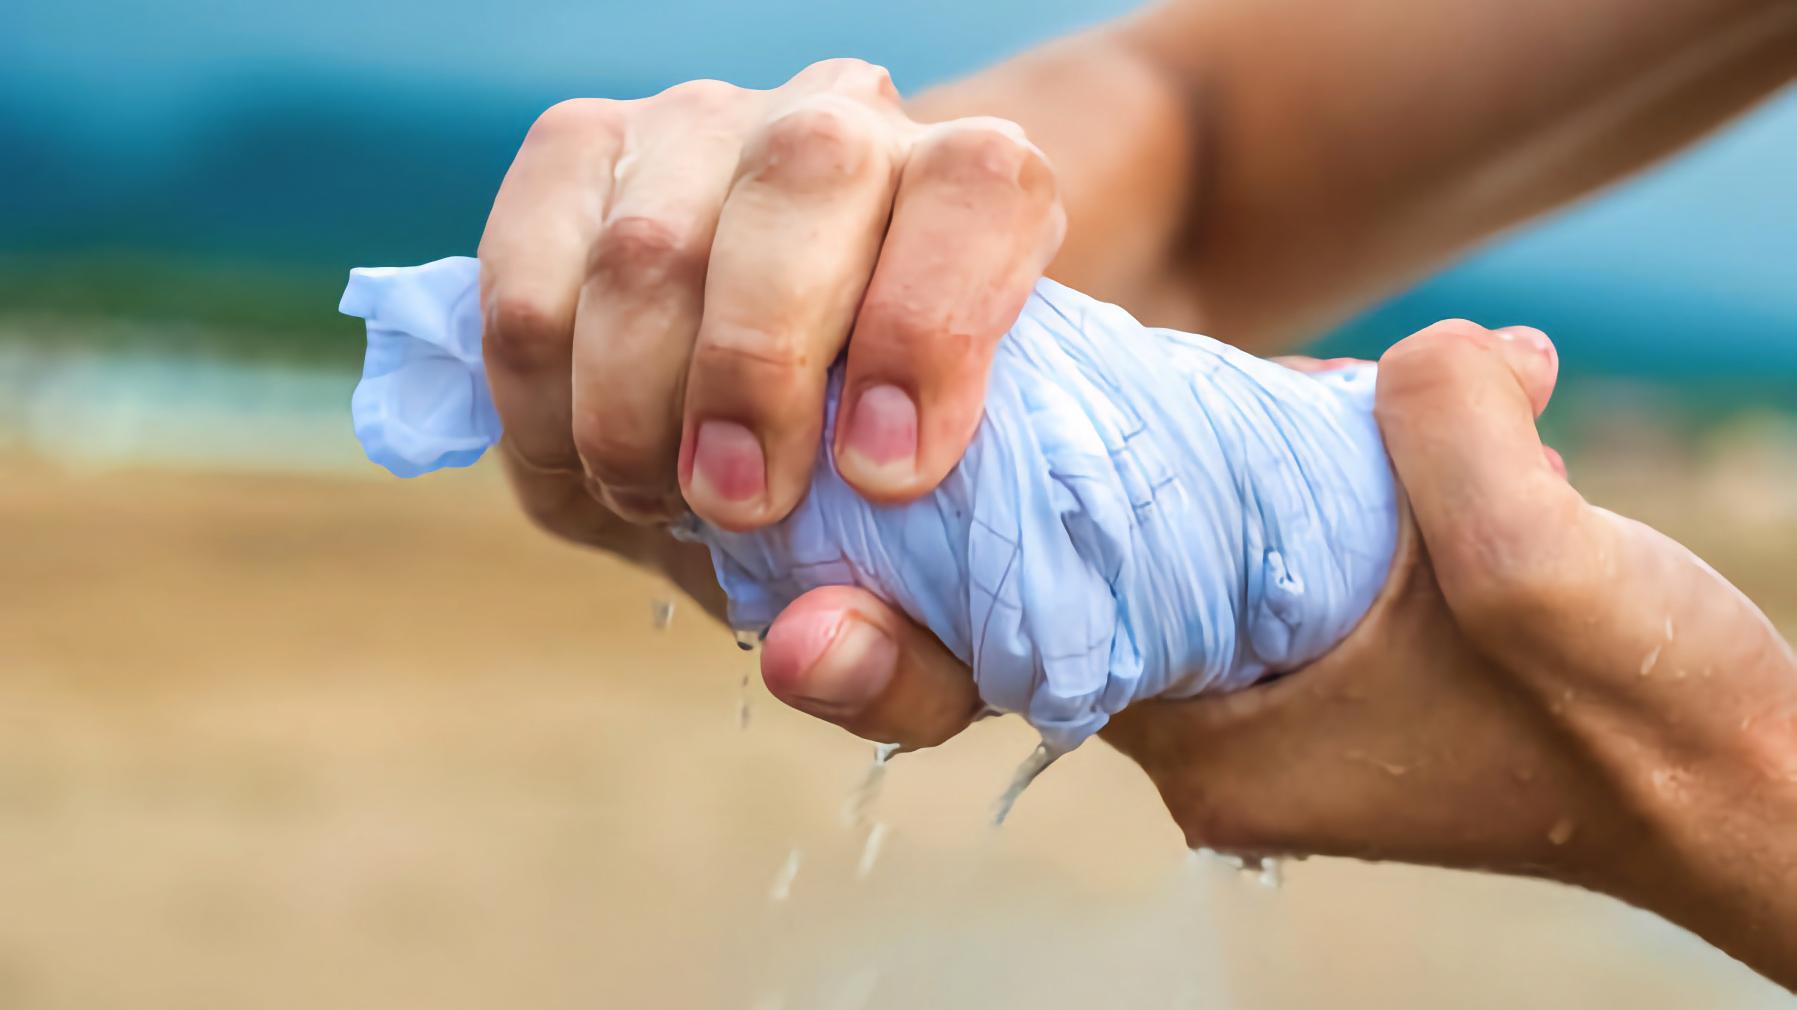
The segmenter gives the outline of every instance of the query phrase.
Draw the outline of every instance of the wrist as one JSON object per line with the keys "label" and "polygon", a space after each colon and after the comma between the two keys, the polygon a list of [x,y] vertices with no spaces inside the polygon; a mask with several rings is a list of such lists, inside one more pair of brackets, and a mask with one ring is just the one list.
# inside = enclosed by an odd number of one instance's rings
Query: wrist
{"label": "wrist", "polygon": [[1143,19],[1155,20],[1159,14],[1145,14],[1119,25],[1107,25],[1043,45],[967,78],[934,88],[906,100],[906,111],[920,123],[992,115],[1018,124],[1052,167],[1067,220],[1066,235],[1046,274],[1062,283],[1160,324],[1195,328],[1198,322],[1189,261],[1190,214],[1196,193],[1198,142],[1191,89],[1143,44]]}

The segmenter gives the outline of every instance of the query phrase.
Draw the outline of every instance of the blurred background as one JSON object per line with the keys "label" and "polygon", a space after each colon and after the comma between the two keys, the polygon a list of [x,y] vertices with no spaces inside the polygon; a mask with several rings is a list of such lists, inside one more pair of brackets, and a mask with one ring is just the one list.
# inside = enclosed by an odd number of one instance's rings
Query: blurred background
{"label": "blurred background", "polygon": [[[774,705],[724,632],[686,608],[656,628],[666,586],[528,531],[486,467],[400,484],[361,461],[346,411],[362,348],[358,324],[333,313],[346,269],[472,252],[503,168],[536,113],[569,95],[640,96],[695,76],[770,87],[815,58],[849,54],[888,65],[908,91],[1133,6],[1124,0],[828,5],[794,1],[619,3],[319,0],[303,4],[9,0],[0,10],[0,1008],[321,1007],[988,1007],[1797,1006],[1794,1001],[1675,930],[1596,897],[1524,882],[1317,860],[1287,867],[1279,889],[1187,854],[1146,783],[1103,747],[1082,748],[1033,788],[1002,832],[987,827],[985,810],[1032,741],[1017,725],[989,722],[948,748],[895,761],[879,796],[853,810],[872,757],[864,746]],[[1566,377],[1546,424],[1587,496],[1678,535],[1797,632],[1797,132],[1797,93],[1788,92],[1680,159],[1484,250],[1325,338],[1326,352],[1369,353],[1443,315],[1541,326],[1560,342]]]}

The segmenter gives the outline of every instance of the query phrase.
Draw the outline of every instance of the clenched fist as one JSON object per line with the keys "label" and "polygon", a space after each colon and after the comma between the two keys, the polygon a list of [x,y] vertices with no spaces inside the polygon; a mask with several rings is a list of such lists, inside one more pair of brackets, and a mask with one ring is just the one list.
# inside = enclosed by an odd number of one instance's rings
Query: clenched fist
{"label": "clenched fist", "polygon": [[814,64],[770,92],[696,80],[639,101],[573,100],[550,108],[532,127],[497,196],[480,248],[486,363],[515,483],[528,513],[554,533],[614,547],[648,533],[624,528],[691,510],[721,527],[741,531],[779,521],[804,496],[820,444],[827,370],[847,350],[846,377],[833,453],[844,478],[873,501],[902,501],[928,492],[955,465],[977,427],[991,354],[1060,244],[1066,223],[1049,165],[1014,124],[986,117],[923,124],[908,117],[886,71],[853,59]]}

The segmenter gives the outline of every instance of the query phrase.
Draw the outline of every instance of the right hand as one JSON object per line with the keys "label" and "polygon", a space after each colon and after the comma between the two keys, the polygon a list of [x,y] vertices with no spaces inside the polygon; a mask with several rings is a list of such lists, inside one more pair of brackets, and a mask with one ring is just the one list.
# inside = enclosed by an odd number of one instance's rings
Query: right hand
{"label": "right hand", "polygon": [[[1146,770],[1191,844],[1244,852],[1332,854],[1539,875],[1588,886],[1660,912],[1784,984],[1797,988],[1797,841],[1797,657],[1760,610],[1698,557],[1654,530],[1587,503],[1568,482],[1558,455],[1542,446],[1534,422],[1554,387],[1558,359],[1540,331],[1443,322],[1400,342],[1381,359],[1376,412],[1412,514],[1388,587],[1361,624],[1331,652],[1286,678],[1231,694],[1139,703],[1118,714],[1101,734]],[[775,693],[862,736],[919,747],[941,742],[967,726],[975,692],[966,668],[929,636],[864,616],[897,643],[886,671],[857,670],[889,687],[855,707],[817,708],[817,670],[838,686],[846,679],[795,618],[783,614],[769,635],[762,670]],[[838,609],[853,613],[875,602],[861,589],[826,589]]]}
{"label": "right hand", "polygon": [[552,532],[667,567],[668,554],[637,526],[691,511],[722,528],[744,531],[781,520],[806,494],[819,448],[828,368],[847,349],[846,375],[833,453],[846,481],[874,502],[901,502],[929,492],[958,461],[978,424],[990,358],[1061,242],[1065,219],[1046,160],[1012,123],[979,117],[926,125],[908,118],[885,70],[852,59],[815,63],[770,92],[696,80],[638,101],[572,100],[549,109],[530,130],[498,194],[480,245],[485,358],[512,478],[527,513]]}

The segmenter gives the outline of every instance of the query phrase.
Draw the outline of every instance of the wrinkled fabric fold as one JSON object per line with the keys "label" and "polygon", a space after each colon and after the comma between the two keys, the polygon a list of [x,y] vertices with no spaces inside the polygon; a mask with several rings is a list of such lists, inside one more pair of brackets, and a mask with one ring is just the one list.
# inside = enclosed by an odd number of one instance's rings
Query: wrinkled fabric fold
{"label": "wrinkled fabric fold", "polygon": [[[758,631],[809,588],[848,584],[866,588],[928,628],[971,669],[987,704],[1028,718],[1052,751],[1071,750],[1132,701],[1235,689],[1313,660],[1343,638],[1369,608],[1387,576],[1397,538],[1397,492],[1373,415],[1373,366],[1304,375],[1198,335],[1143,327],[1122,310],[1043,279],[996,352],[981,424],[964,458],[933,494],[903,506],[872,506],[846,486],[829,455],[842,374],[832,373],[825,430],[808,496],[782,523],[754,533],[731,533],[690,518],[675,532],[708,545],[734,627]],[[353,401],[357,433],[372,459],[402,476],[471,463],[500,434],[479,358],[478,275],[472,260],[457,258],[411,268],[354,271],[342,310],[368,321],[369,364]]]}

